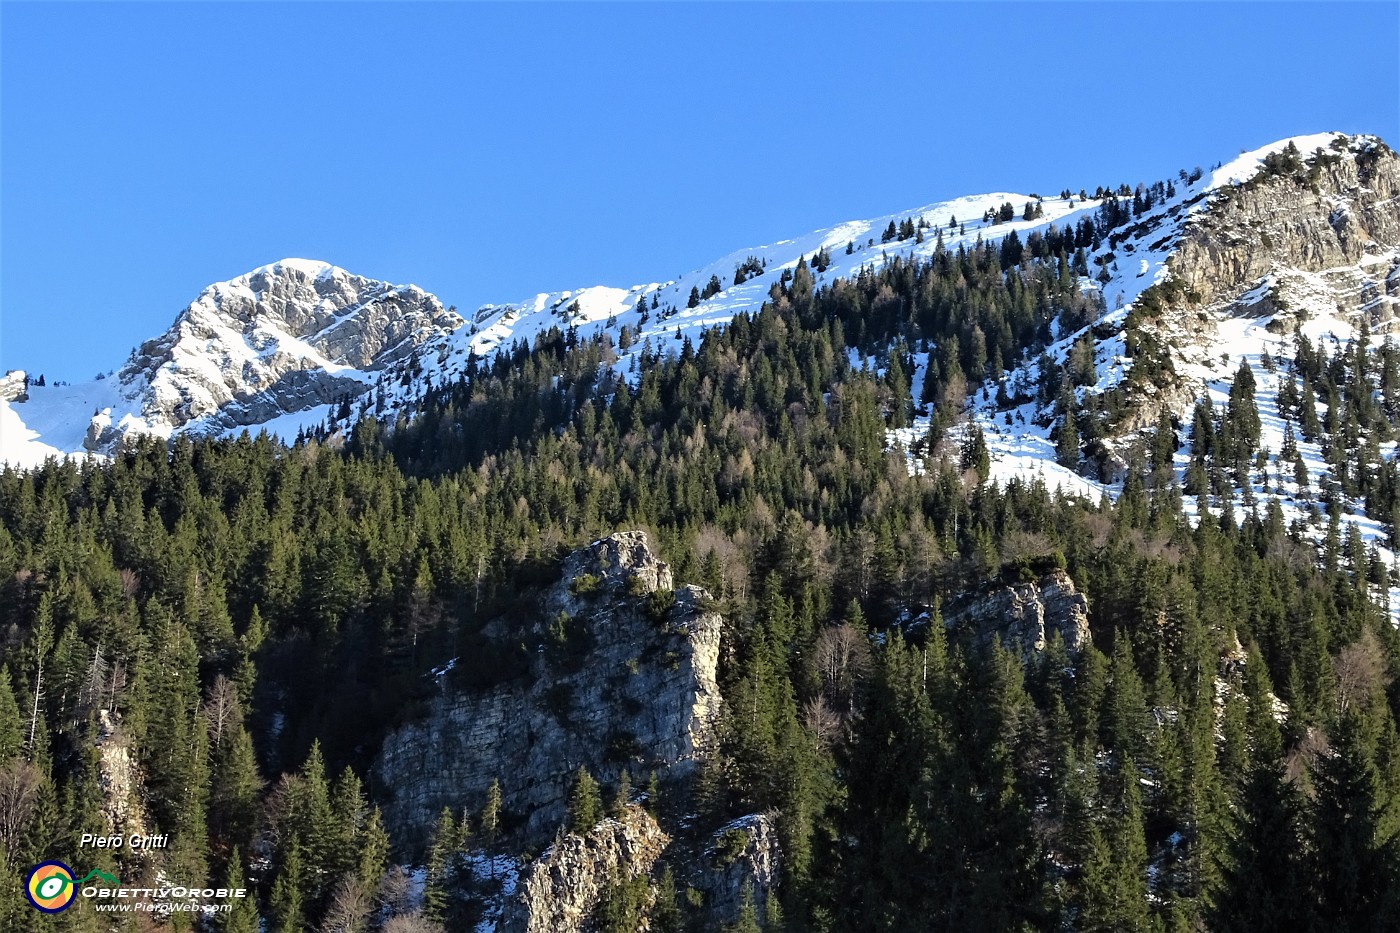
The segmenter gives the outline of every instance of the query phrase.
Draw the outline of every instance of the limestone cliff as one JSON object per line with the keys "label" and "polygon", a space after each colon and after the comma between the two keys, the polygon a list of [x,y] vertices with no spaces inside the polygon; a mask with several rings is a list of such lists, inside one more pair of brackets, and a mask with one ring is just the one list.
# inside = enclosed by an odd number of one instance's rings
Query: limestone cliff
{"label": "limestone cliff", "polygon": [[[1253,182],[1226,190],[1192,223],[1187,225],[1170,264],[1173,277],[1195,293],[1202,304],[1234,300],[1265,276],[1284,270],[1303,273],[1323,273],[1358,265],[1368,256],[1378,256],[1400,245],[1400,210],[1395,209],[1400,193],[1400,158],[1381,142],[1358,140],[1321,153],[1320,157],[1304,152],[1301,156],[1313,159],[1313,172],[1261,175]],[[1371,268],[1376,294],[1395,293],[1394,257]],[[1340,287],[1338,297],[1349,310],[1362,309],[1364,288]]]}
{"label": "limestone cliff", "polygon": [[128,835],[145,833],[146,822],[140,801],[143,788],[141,773],[130,741],[117,716],[107,709],[100,709],[98,713],[98,780],[102,791],[101,810],[106,834]]}
{"label": "limestone cliff", "polygon": [[1090,640],[1087,599],[1077,590],[1073,581],[1064,571],[1054,571],[1035,581],[995,586],[956,601],[944,610],[943,621],[951,633],[970,632],[974,643],[986,648],[998,641],[1008,646],[1017,645],[1026,653],[1043,651],[1052,633],[1058,633],[1070,652],[1077,651]]}
{"label": "limestone cliff", "polygon": [[387,736],[374,769],[376,785],[383,789],[385,818],[399,843],[418,848],[443,806],[478,808],[491,781],[501,779],[505,809],[519,826],[522,838],[536,842],[552,835],[564,818],[565,804],[577,770],[582,766],[603,782],[612,782],[624,767],[640,778],[652,770],[677,776],[688,772],[710,741],[721,706],[715,678],[721,623],[703,589],[687,585],[674,590],[670,567],[653,556],[644,532],[626,532],[607,537],[570,555],[563,563],[562,577],[539,598],[538,621],[525,632],[509,632],[503,621],[487,628],[497,638],[526,642],[535,658],[527,676],[486,691],[445,690],[433,700],[426,715]]}
{"label": "limestone cliff", "polygon": [[167,332],[139,346],[110,382],[123,399],[93,418],[84,444],[88,450],[107,451],[129,430],[167,434],[186,425],[200,433],[217,433],[266,422],[281,415],[365,392],[377,371],[406,358],[428,341],[440,339],[464,324],[462,318],[430,294],[412,285],[394,285],[357,276],[325,263],[288,259],[260,268],[232,280],[209,286],[180,314]]}

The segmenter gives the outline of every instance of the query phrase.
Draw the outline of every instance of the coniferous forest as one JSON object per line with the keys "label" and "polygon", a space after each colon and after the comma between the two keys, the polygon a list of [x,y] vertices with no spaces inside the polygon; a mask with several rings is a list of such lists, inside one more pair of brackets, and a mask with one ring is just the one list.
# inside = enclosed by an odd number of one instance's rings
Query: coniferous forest
{"label": "coniferous forest", "polygon": [[[476,690],[523,675],[526,659],[482,633],[491,620],[525,618],[531,589],[556,577],[562,555],[613,530],[644,529],[679,581],[704,585],[722,613],[720,739],[692,781],[647,797],[672,836],[703,835],[744,813],[773,812],[784,858],[778,895],[727,928],[797,931],[1382,931],[1400,928],[1400,639],[1383,603],[1387,570],[1358,539],[1335,533],[1319,547],[1267,507],[1240,514],[1213,501],[1255,464],[1245,377],[1230,410],[1151,430],[1116,502],[1054,496],[1037,483],[990,483],[985,443],[958,425],[968,387],[1041,354],[1052,338],[1101,313],[1079,287],[1084,249],[1108,230],[1086,229],[904,260],[818,287],[806,262],[775,280],[764,308],[691,340],[647,342],[631,371],[617,372],[614,338],[556,330],[471,364],[459,380],[426,390],[412,417],[382,423],[371,414],[288,447],[267,438],[133,442],[108,463],[65,461],[0,477],[0,929],[33,929],[20,881],[36,861],[73,856],[80,834],[103,832],[114,791],[101,780],[99,737],[117,732],[139,775],[148,832],[170,833],[170,848],[140,862],[128,851],[84,851],[84,866],[251,888],[254,896],[209,924],[220,931],[471,929],[472,894],[458,879],[463,852],[500,849],[520,816],[471,800],[427,838],[400,837],[381,818],[369,767],[385,733],[419,713],[447,659],[454,689]],[[1345,433],[1383,430],[1396,360],[1388,346],[1336,356],[1301,347],[1290,404],[1310,431],[1335,438],[1340,482],[1392,528],[1400,482],[1376,457],[1348,457]],[[1087,598],[1092,645],[982,646],[943,627],[941,606],[1048,566],[1063,569]],[[1076,398],[1073,353],[1049,386],[1027,387],[1057,406],[1073,464],[1118,417],[1119,397]],[[668,872],[648,909],[652,931],[710,931],[717,926]],[[640,893],[620,884],[598,909],[598,929],[637,930]],[[916,408],[933,415],[914,475],[885,432],[909,424]],[[53,930],[145,929],[151,917],[111,919],[81,908],[51,918]],[[574,828],[592,824],[616,790],[580,775]],[[399,909],[397,865],[422,869],[421,902]],[[1183,486],[1165,466],[1181,447],[1193,455]],[[927,379],[913,387],[913,353],[931,352]],[[1198,497],[1218,506],[1189,521],[1183,504]]]}

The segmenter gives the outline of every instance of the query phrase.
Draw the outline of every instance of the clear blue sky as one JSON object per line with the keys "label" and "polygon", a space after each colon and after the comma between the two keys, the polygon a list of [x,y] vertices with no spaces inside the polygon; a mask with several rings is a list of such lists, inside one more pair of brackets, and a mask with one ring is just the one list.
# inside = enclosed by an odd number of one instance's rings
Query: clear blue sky
{"label": "clear blue sky", "polygon": [[207,4],[84,5],[0,3],[0,316],[0,365],[76,380],[121,364],[132,345],[162,331],[203,286],[288,255],[328,260],[363,275],[421,285],[462,310],[553,289],[667,279],[729,251],[853,219],[983,190],[1042,191],[1157,178],[1289,135],[1334,129],[1400,138],[1400,5],[1370,4],[707,5],[703,6]]}

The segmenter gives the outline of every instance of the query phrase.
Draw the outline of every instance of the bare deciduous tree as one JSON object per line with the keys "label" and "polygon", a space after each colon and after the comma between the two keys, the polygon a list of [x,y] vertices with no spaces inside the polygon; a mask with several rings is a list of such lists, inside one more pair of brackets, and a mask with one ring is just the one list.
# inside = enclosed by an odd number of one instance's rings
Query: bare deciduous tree
{"label": "bare deciduous tree", "polygon": [[1308,778],[1313,769],[1318,758],[1329,754],[1331,750],[1327,735],[1320,730],[1311,727],[1300,741],[1285,756],[1285,775],[1287,780],[1311,794]]}
{"label": "bare deciduous tree", "polygon": [[819,695],[805,702],[803,710],[803,723],[806,729],[811,732],[823,748],[829,747],[834,741],[842,726],[842,717],[829,706],[824,696]]}
{"label": "bare deciduous tree", "polygon": [[841,708],[848,708],[852,701],[857,687],[869,668],[870,658],[869,646],[863,633],[851,625],[843,623],[822,630],[818,636],[813,655],[826,695]]}
{"label": "bare deciduous tree", "polygon": [[401,866],[391,866],[382,877],[376,898],[383,912],[390,917],[410,914],[414,911],[413,882],[408,872]]}
{"label": "bare deciduous tree", "polygon": [[388,919],[381,928],[382,933],[443,933],[444,929],[443,925],[425,918],[416,913],[408,915],[398,915]]}
{"label": "bare deciduous tree", "polygon": [[322,933],[364,933],[373,910],[372,902],[359,879],[355,874],[347,874],[340,879],[332,893],[331,899],[321,926]]}
{"label": "bare deciduous tree", "polygon": [[223,674],[219,674],[207,692],[202,711],[209,725],[209,737],[213,749],[219,749],[225,736],[237,728],[243,722],[243,715],[236,685]]}
{"label": "bare deciduous tree", "polygon": [[1366,630],[1359,639],[1343,648],[1334,662],[1337,698],[1339,710],[1344,712],[1354,704],[1364,703],[1366,699],[1386,686],[1388,677],[1384,649],[1373,632]]}
{"label": "bare deciduous tree", "polygon": [[15,758],[5,763],[0,769],[0,845],[7,854],[15,852],[17,845],[27,831],[34,815],[43,778],[37,767],[25,759]]}

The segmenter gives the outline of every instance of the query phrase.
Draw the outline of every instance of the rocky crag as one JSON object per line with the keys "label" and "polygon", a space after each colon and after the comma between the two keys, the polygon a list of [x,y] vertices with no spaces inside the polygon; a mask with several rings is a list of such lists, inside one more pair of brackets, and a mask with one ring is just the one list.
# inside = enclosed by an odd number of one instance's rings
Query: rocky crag
{"label": "rocky crag", "polygon": [[1018,647],[1027,654],[1044,650],[1052,635],[1058,634],[1068,650],[1074,653],[1090,641],[1087,601],[1066,572],[1058,570],[1044,575],[1037,580],[991,587],[953,602],[943,612],[944,624],[953,635],[969,633],[974,644],[985,649],[999,642],[1008,647]]}
{"label": "rocky crag", "polygon": [[586,834],[565,834],[524,872],[512,898],[506,904],[497,933],[568,933],[589,929],[591,917],[609,886],[650,873],[670,839],[643,808],[633,805],[618,819],[605,819]]}
{"label": "rocky crag", "polygon": [[[428,341],[444,337],[463,325],[463,319],[432,295],[413,285],[399,286],[354,275],[330,264],[301,260],[285,260],[206,288],[178,317],[166,333],[139,346],[111,382],[127,402],[96,414],[84,439],[87,450],[106,451],[128,430],[146,430],[164,434],[188,426],[197,433],[219,433],[266,422],[283,414],[363,394],[383,368],[403,360]],[[135,409],[123,419],[118,409]]]}
{"label": "rocky crag", "polygon": [[534,657],[528,675],[485,691],[442,690],[421,720],[403,726],[386,738],[374,770],[377,785],[385,790],[385,818],[398,840],[411,848],[421,844],[442,807],[478,809],[491,782],[501,780],[504,807],[517,826],[521,842],[536,843],[551,836],[564,819],[567,799],[580,766],[605,783],[614,782],[624,767],[637,777],[656,771],[663,777],[686,776],[711,742],[722,703],[715,679],[722,623],[704,590],[693,585],[674,588],[670,567],[655,557],[643,532],[625,532],[606,537],[570,555],[563,563],[562,577],[540,597],[536,624],[524,633],[508,633],[504,621],[488,625],[488,633],[514,642],[524,638]]}
{"label": "rocky crag", "polygon": [[[773,818],[766,814],[752,814],[733,821],[698,842],[673,842],[646,810],[632,804],[620,818],[605,819],[586,834],[564,834],[522,873],[520,881],[505,905],[497,930],[501,933],[586,933],[596,928],[598,907],[611,887],[644,876],[650,881],[645,913],[649,913],[656,900],[662,863],[680,863],[683,870],[676,875],[695,897],[709,923],[730,924],[739,918],[743,897],[750,897],[761,916],[768,897],[775,895],[781,876],[781,852]],[[641,929],[648,929],[645,915]]]}

